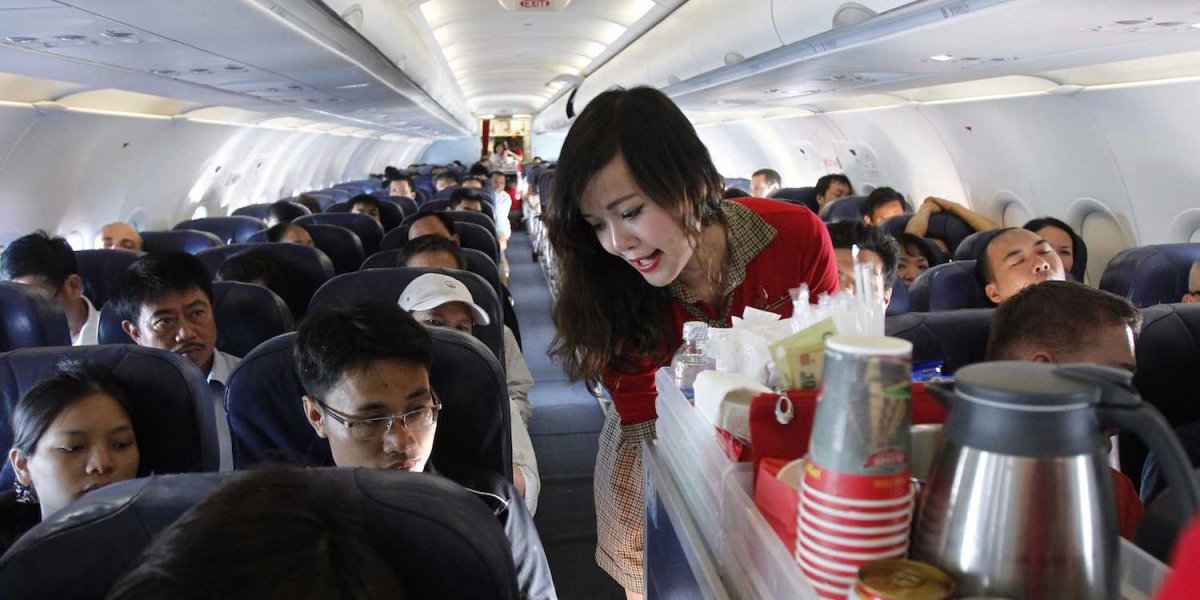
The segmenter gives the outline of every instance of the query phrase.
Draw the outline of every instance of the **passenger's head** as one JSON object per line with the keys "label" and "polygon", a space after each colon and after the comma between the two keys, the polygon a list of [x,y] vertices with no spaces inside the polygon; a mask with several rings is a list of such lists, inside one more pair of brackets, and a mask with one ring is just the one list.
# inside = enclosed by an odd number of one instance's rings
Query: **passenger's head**
{"label": "passenger's head", "polygon": [[543,162],[544,162],[543,158],[539,156],[535,156],[532,160],[533,164],[539,164]]}
{"label": "passenger's head", "polygon": [[99,237],[102,249],[113,249],[131,251],[143,251],[143,244],[141,236],[133,226],[124,222],[116,221],[106,224],[101,228]]}
{"label": "passenger's head", "polygon": [[865,222],[874,225],[879,225],[884,220],[891,217],[902,215],[909,211],[909,207],[903,196],[890,187],[880,187],[872,191],[868,196],[863,205]]}
{"label": "passenger's head", "polygon": [[735,199],[739,198],[750,197],[751,194],[737,187],[732,187],[725,189],[722,193],[722,199]]}
{"label": "passenger's head", "polygon": [[908,233],[902,233],[896,238],[899,245],[900,257],[897,269],[897,274],[907,287],[911,285],[914,279],[919,275],[939,263],[937,251],[925,238]]}
{"label": "passenger's head", "polygon": [[[594,98],[575,120],[563,144],[554,181],[553,198],[562,199],[543,207],[547,232],[562,266],[563,292],[555,309],[560,342],[555,352],[564,358],[573,377],[598,375],[619,354],[612,338],[615,331],[626,337],[620,343],[626,355],[659,353],[666,340],[660,324],[644,316],[664,311],[668,300],[666,289],[692,260],[704,226],[724,222],[721,197],[725,184],[689,120],[667,96],[651,87],[609,90]],[[710,265],[722,257],[698,255],[699,265]]]}
{"label": "passenger's head", "polygon": [[455,224],[452,218],[442,212],[430,211],[420,213],[411,221],[408,233],[409,239],[430,235],[437,235],[452,240],[455,244],[459,244],[459,238]]}
{"label": "passenger's head", "polygon": [[439,191],[459,185],[459,179],[455,174],[445,171],[436,175],[434,179],[434,186],[436,191]]}
{"label": "passenger's head", "polygon": [[0,275],[3,279],[39,288],[54,297],[69,316],[75,310],[83,295],[83,281],[80,275],[75,253],[63,237],[52,237],[44,231],[38,231],[17,239],[6,247],[0,257]]}
{"label": "passenger's head", "polygon": [[310,214],[316,214],[322,212],[322,208],[320,202],[315,198],[307,194],[302,194],[297,197],[295,201],[309,210]]}
{"label": "passenger's head", "polygon": [[275,243],[289,243],[310,246],[314,246],[315,242],[307,230],[302,226],[291,223],[280,223],[268,229],[266,233],[267,241]]}
{"label": "passenger's head", "polygon": [[1065,281],[1065,274],[1062,263],[1057,254],[1047,241],[1033,232],[1018,228],[1007,228],[1001,230],[986,243],[976,263],[977,275],[984,285],[987,296],[993,303],[1000,304],[1024,288],[1045,281]]}
{"label": "passenger's head", "polygon": [[463,187],[453,191],[450,196],[450,200],[453,210],[460,211],[469,211],[473,212],[484,213],[484,203],[482,194],[475,188]]}
{"label": "passenger's head", "polygon": [[308,214],[300,205],[286,200],[281,200],[272,204],[269,208],[266,220],[266,224],[270,227],[283,223],[289,223],[294,220]]}
{"label": "passenger's head", "polygon": [[436,165],[431,167],[430,172],[435,178],[439,175],[447,172],[447,167],[440,165]]}
{"label": "passenger's head", "polygon": [[381,221],[381,215],[380,200],[374,196],[369,194],[359,194],[350,199],[350,213],[363,214],[372,218],[377,221]]}
{"label": "passenger's head", "polygon": [[751,196],[759,198],[768,198],[782,187],[782,182],[780,174],[776,171],[772,169],[764,168],[753,173],[751,179],[751,188],[750,192]]}
{"label": "passenger's head", "polygon": [[491,186],[494,191],[505,191],[507,184],[507,178],[505,174],[500,171],[492,171],[489,176],[491,181]]}
{"label": "passenger's head", "polygon": [[394,304],[366,303],[351,307],[313,313],[299,325],[294,348],[297,372],[307,394],[303,397],[303,410],[318,436],[328,439],[335,463],[342,467],[391,468],[413,471],[423,471],[432,451],[439,405],[429,381],[429,366],[432,359],[432,340],[424,328],[405,311]]}
{"label": "passenger's head", "polygon": [[1189,270],[1188,281],[1188,288],[1180,301],[1184,303],[1200,303],[1200,260],[1193,262]]}
{"label": "passenger's head", "polygon": [[243,252],[226,259],[219,269],[217,275],[217,280],[248,283],[268,288],[282,298],[290,298],[287,288],[289,283],[276,258],[265,251],[256,249]]}
{"label": "passenger's head", "polygon": [[415,194],[411,177],[404,175],[398,175],[387,183],[388,192],[390,196],[407,197],[412,198]]}
{"label": "passenger's head", "polygon": [[828,225],[831,241],[836,255],[839,277],[839,288],[853,290],[856,286],[852,247],[857,245],[859,249],[859,261],[870,261],[872,267],[872,283],[876,296],[882,299],[884,307],[890,303],[892,288],[896,281],[900,250],[898,244],[894,238],[880,228],[855,221],[844,221]]}
{"label": "passenger's head", "polygon": [[843,174],[829,174],[819,178],[815,185],[814,190],[818,204],[823,207],[827,203],[842,197],[852,195],[854,192],[849,178]]}
{"label": "passenger's head", "polygon": [[32,489],[40,505],[43,519],[89,491],[113,482],[136,477],[139,463],[139,454],[125,393],[106,368],[70,362],[59,365],[54,372],[40,380],[21,397],[12,412],[13,446],[8,455],[18,483]]}
{"label": "passenger's head", "polygon": [[503,152],[503,151],[507,150],[507,143],[501,140],[494,143],[493,147],[493,151],[498,154]]}
{"label": "passenger's head", "polygon": [[450,328],[471,335],[473,325],[488,325],[490,321],[486,312],[476,303],[466,286],[452,277],[435,273],[427,273],[416,278],[403,290],[398,301],[400,308],[410,312],[417,321],[429,326]]}
{"label": "passenger's head", "polygon": [[[1032,220],[1025,224],[1023,228],[1033,232],[1047,241],[1059,256],[1065,272],[1071,273],[1082,283],[1087,261],[1086,248],[1082,239],[1077,236],[1071,227],[1062,221],[1051,217],[1045,217]],[[1080,268],[1075,268],[1075,264],[1079,264]]]}
{"label": "passenger's head", "polygon": [[210,275],[202,262],[192,255],[180,252],[164,252],[145,255],[134,262],[118,280],[109,301],[118,317],[122,319],[122,328],[136,344],[171,351],[187,357],[206,374],[211,370],[217,335],[217,326],[213,310],[213,297]]}
{"label": "passenger's head", "polygon": [[485,179],[489,176],[490,170],[489,164],[486,161],[482,160],[473,164],[468,171],[468,176],[471,178],[476,178]]}
{"label": "passenger's head", "polygon": [[168,598],[191,600],[213,598],[405,600],[410,594],[379,542],[379,526],[365,512],[351,509],[355,497],[345,487],[320,476],[320,471],[299,469],[258,469],[237,474],[156,536],[142,553],[136,567],[117,582],[107,596],[108,600],[146,600]]}
{"label": "passenger's head", "polygon": [[1133,371],[1136,366],[1134,341],[1141,324],[1141,314],[1126,299],[1076,282],[1049,281],[1044,283],[1027,287],[1014,295],[1000,306],[993,315],[987,350],[987,360],[1027,360],[1052,363],[1088,362]]}
{"label": "passenger's head", "polygon": [[474,176],[469,176],[463,180],[462,188],[467,189],[482,189],[484,186],[483,181],[481,178]]}
{"label": "passenger's head", "polygon": [[467,261],[458,245],[448,238],[437,235],[426,235],[409,239],[400,252],[399,261],[401,266],[410,267],[433,268],[443,268],[463,270],[467,270]]}

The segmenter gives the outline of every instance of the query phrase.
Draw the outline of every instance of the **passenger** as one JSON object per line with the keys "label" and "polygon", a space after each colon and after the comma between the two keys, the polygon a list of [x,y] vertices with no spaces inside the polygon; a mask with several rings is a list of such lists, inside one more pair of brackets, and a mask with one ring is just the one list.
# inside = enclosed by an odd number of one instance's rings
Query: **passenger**
{"label": "passenger", "polygon": [[602,428],[595,480],[599,546],[596,561],[634,598],[644,594],[642,469],[641,443],[655,436],[655,371],[667,362],[681,342],[682,323],[698,319],[723,327],[750,306],[789,316],[792,308],[788,289],[807,282],[814,295],[837,290],[838,280],[833,250],[823,223],[809,209],[782,202],[748,198],[737,202],[720,200],[724,182],[688,119],[664,94],[650,87],[608,90],[589,102],[566,136],[556,171],[554,197],[568,200],[548,205],[545,224],[560,265],[561,290],[554,312],[557,334],[552,350],[573,380],[602,378],[616,406]]}
{"label": "passenger", "polygon": [[[1135,338],[1141,326],[1141,313],[1124,298],[1074,282],[1048,281],[1043,284],[1027,287],[1002,304],[993,315],[986,355],[986,360],[1021,360],[1048,363],[1092,363],[1133,372],[1136,368]],[[1131,539],[1144,513],[1143,506],[1131,481],[1119,471],[1111,470],[1117,497],[1119,531],[1122,536]]]}
{"label": "passenger", "polygon": [[[528,422],[533,409],[527,398],[534,382],[526,362],[510,330],[504,327],[505,374],[510,403],[514,484],[523,497],[530,514],[536,514],[537,501],[540,493],[540,477],[531,439],[528,432]],[[415,278],[401,293],[398,304],[420,322],[428,326],[451,328],[472,336],[474,325],[488,325],[490,321],[486,312],[476,304],[469,290],[454,278],[445,275],[430,273]],[[429,235],[426,239],[437,240],[444,244],[450,243],[443,238]],[[448,248],[443,248],[434,254],[444,256]],[[441,268],[462,268],[442,263]]]}
{"label": "passenger", "polygon": [[863,204],[864,220],[869,225],[879,225],[888,218],[905,214],[911,210],[903,196],[890,187],[879,187],[870,193]]}
{"label": "passenger", "polygon": [[545,162],[543,158],[539,156],[535,156],[532,160],[532,164],[540,164],[544,162]]}
{"label": "passenger", "polygon": [[907,288],[911,286],[916,277],[930,268],[945,261],[940,259],[940,251],[927,239],[907,233],[903,233],[897,238],[900,248],[900,261],[897,272]]}
{"label": "passenger", "polygon": [[143,244],[141,236],[133,226],[124,222],[116,221],[107,224],[100,229],[101,248],[106,249],[113,249],[139,252],[143,250]]}
{"label": "passenger", "polygon": [[750,196],[758,198],[769,198],[782,187],[782,182],[780,174],[776,171],[768,168],[764,168],[757,171],[752,174]]}
{"label": "passenger", "polygon": [[315,246],[315,242],[307,230],[302,226],[290,223],[280,223],[268,229],[266,235],[268,242],[277,243],[289,243],[310,246]]}
{"label": "passenger", "polygon": [[459,236],[454,222],[449,216],[436,211],[419,212],[410,224],[408,234],[409,239],[430,235],[438,235],[451,240],[457,245],[459,244]]}
{"label": "passenger", "polygon": [[449,172],[445,166],[437,165],[431,167],[430,171],[430,175],[434,177],[436,182],[436,178],[440,175]]}
{"label": "passenger", "polygon": [[12,410],[13,446],[7,454],[16,479],[15,490],[0,495],[0,553],[30,528],[87,492],[113,482],[137,477],[139,454],[125,393],[106,369],[74,362],[64,362],[25,393]]}
{"label": "passenger", "polygon": [[64,310],[73,346],[98,344],[99,311],[84,294],[84,287],[75,254],[66,240],[60,237],[53,237],[41,230],[14,240],[0,255],[0,275],[3,279],[35,287],[49,294]]}
{"label": "passenger", "polygon": [[860,261],[870,261],[872,265],[872,283],[876,297],[881,298],[885,308],[891,303],[892,287],[896,283],[900,251],[899,245],[893,237],[880,228],[855,221],[844,221],[827,225],[837,261],[840,288],[853,291],[856,286],[852,246],[858,245]]}
{"label": "passenger", "polygon": [[722,199],[729,200],[747,197],[751,197],[751,194],[737,187],[732,187],[724,190],[722,194]]}
{"label": "passenger", "polygon": [[473,164],[468,171],[468,176],[472,178],[478,178],[482,181],[488,177],[491,170],[489,162],[482,160]]}
{"label": "passenger", "polygon": [[311,195],[306,194],[302,194],[297,197],[295,201],[309,210],[310,214],[317,214],[322,212],[323,210],[319,201]]}
{"label": "passenger", "polygon": [[[395,304],[368,303],[353,307],[320,312],[309,316],[298,328],[294,350],[297,372],[307,393],[303,398],[303,411],[319,437],[327,438],[337,467],[388,468],[439,474],[430,460],[441,405],[428,380],[433,342],[422,326]],[[522,598],[556,598],[554,586],[537,531],[520,494],[503,476],[467,465],[454,465],[455,481],[475,493],[495,512],[511,543]]]}
{"label": "passenger", "polygon": [[814,189],[819,207],[822,208],[828,203],[839,198],[852,195],[854,192],[852,185],[848,177],[843,174],[829,174],[819,178],[815,185]]}
{"label": "passenger", "polygon": [[1188,279],[1188,290],[1181,299],[1181,303],[1200,303],[1200,260],[1196,260],[1190,267]]}
{"label": "passenger", "polygon": [[390,179],[387,184],[390,196],[415,198],[415,194],[412,179],[410,176],[398,173],[395,177]]}
{"label": "passenger", "polygon": [[282,299],[290,299],[289,281],[274,256],[263,250],[253,249],[232,256],[224,261],[218,271],[216,280],[239,282],[258,285],[269,289]]}
{"label": "passenger", "polygon": [[1048,242],[1032,232],[1019,228],[1006,228],[990,239],[982,249],[976,263],[976,273],[980,282],[984,284],[987,297],[995,304],[1001,304],[1016,293],[1029,286],[1047,281],[1064,281],[1066,277],[1061,260]]}
{"label": "passenger", "polygon": [[291,223],[292,221],[308,214],[299,206],[289,201],[281,200],[272,204],[269,208],[266,223],[268,227],[272,227],[281,223]]}
{"label": "passenger", "polygon": [[349,508],[354,498],[333,481],[307,476],[303,469],[258,469],[235,475],[164,530],[142,552],[134,568],[117,581],[107,595],[108,600],[211,599],[327,598],[377,600],[404,600],[410,596],[387,551],[376,542],[379,525],[363,512]]}
{"label": "passenger", "polygon": [[474,176],[469,176],[463,180],[462,188],[471,189],[483,189],[484,185],[482,178]]}
{"label": "passenger", "polygon": [[1073,276],[1076,281],[1084,283],[1087,263],[1087,251],[1086,244],[1073,230],[1069,225],[1055,218],[1047,217],[1032,220],[1025,224],[1022,228],[1032,231],[1047,240],[1059,255],[1065,271]]}
{"label": "passenger", "polygon": [[906,225],[905,232],[929,239],[944,254],[948,256],[953,254],[954,248],[950,248],[948,242],[940,237],[927,235],[930,217],[934,214],[944,211],[960,218],[975,232],[992,230],[998,227],[993,221],[971,210],[964,205],[937,197],[927,197],[921,206]]}
{"label": "passenger", "polygon": [[509,221],[509,214],[511,213],[513,200],[506,188],[507,178],[501,171],[491,171],[490,176],[492,189],[495,202],[495,220],[497,237],[502,255],[506,252],[508,241],[511,235],[511,225]]}
{"label": "passenger", "polygon": [[467,211],[487,214],[484,207],[483,195],[475,189],[468,187],[461,187],[452,192],[450,198],[452,209],[456,211]]}
{"label": "passenger", "polygon": [[380,200],[374,196],[369,194],[359,194],[350,199],[350,213],[363,214],[372,218],[378,222],[381,222],[381,215]]}
{"label": "passenger", "polygon": [[452,173],[445,171],[435,176],[434,181],[435,191],[439,192],[445,189],[456,187],[460,184],[459,178]]}
{"label": "passenger", "polygon": [[493,170],[509,171],[515,170],[520,164],[520,159],[513,152],[509,150],[506,142],[502,141],[497,141],[493,146],[494,151],[489,159],[490,165]]}

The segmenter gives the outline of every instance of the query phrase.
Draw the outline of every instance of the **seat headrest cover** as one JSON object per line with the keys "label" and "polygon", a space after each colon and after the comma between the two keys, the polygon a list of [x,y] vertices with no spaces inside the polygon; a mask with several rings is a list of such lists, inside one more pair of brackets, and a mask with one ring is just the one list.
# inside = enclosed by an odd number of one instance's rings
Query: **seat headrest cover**
{"label": "seat headrest cover", "polygon": [[75,251],[75,255],[84,287],[84,294],[96,308],[102,307],[106,302],[110,294],[111,287],[121,274],[139,257],[140,253],[121,250],[112,250],[99,249]]}
{"label": "seat headrest cover", "polygon": [[307,225],[312,224],[340,226],[350,230],[358,236],[363,246],[364,256],[376,252],[384,235],[384,230],[380,222],[366,215],[355,213],[344,213],[328,212],[300,217],[292,222],[298,225]]}
{"label": "seat headrest cover", "polygon": [[803,187],[799,188],[782,188],[771,195],[771,198],[784,200],[794,204],[799,204],[807,207],[815,213],[819,212],[820,208],[816,198],[816,192],[814,187]]}
{"label": "seat headrest cover", "polygon": [[975,275],[975,260],[964,260],[934,266],[917,276],[909,288],[909,310],[913,312],[922,312],[952,310],[967,308],[986,308],[994,306],[986,296],[984,287]]}
{"label": "seat headrest cover", "polygon": [[388,196],[383,199],[395,204],[401,208],[404,219],[418,212],[418,206],[416,200],[413,198],[405,196]]}
{"label": "seat headrest cover", "polygon": [[307,310],[309,300],[318,288],[335,275],[334,267],[329,257],[317,248],[297,244],[275,243],[248,243],[215,248],[201,252],[197,256],[205,265],[211,274],[215,275],[226,259],[246,251],[253,250],[264,251],[274,258],[288,281],[288,297],[284,299],[296,319],[300,318]]}
{"label": "seat headrest cover", "polygon": [[952,255],[963,240],[975,231],[958,216],[944,211],[934,214],[930,217],[926,237],[936,237],[945,241]]}
{"label": "seat headrest cover", "polygon": [[[455,220],[455,225],[459,238],[459,242],[462,248],[480,251],[492,259],[494,263],[499,263],[499,246],[493,230],[489,230],[475,223]],[[410,224],[407,223],[387,234],[380,245],[380,250],[387,250],[400,249],[407,243]],[[448,212],[442,214],[452,214]]]}
{"label": "seat headrest cover", "polygon": [[216,235],[206,231],[177,229],[170,231],[151,231],[139,232],[143,240],[143,247],[146,252],[179,251],[195,255],[204,250],[225,245],[224,241]]}
{"label": "seat headrest cover", "polygon": [[1188,274],[1192,263],[1200,258],[1200,243],[1152,245],[1127,249],[1117,254],[1108,264],[1100,278],[1099,288],[1127,298],[1137,307],[1146,307],[1166,303],[1177,303],[1188,290]]}
{"label": "seat headrest cover", "polygon": [[985,359],[991,320],[994,309],[975,309],[940,312],[912,313],[887,317],[885,329],[887,335],[909,340],[913,345],[913,361],[944,360],[943,374],[952,374],[961,367],[980,362]]}
{"label": "seat headrest cover", "polygon": [[[212,393],[199,369],[185,357],[167,351],[127,345],[107,346],[55,347],[18,350],[0,354],[0,390],[2,397],[0,420],[10,424],[12,412],[19,398],[39,380],[49,374],[62,359],[73,359],[110,368],[114,377],[126,392],[130,405],[131,418],[140,453],[139,474],[211,471],[218,468],[218,450]],[[0,473],[0,488],[8,489],[15,479],[10,464],[6,461]],[[12,447],[12,432],[8,426],[0,429],[0,447]]]}
{"label": "seat headrest cover", "polygon": [[864,217],[864,205],[866,198],[865,196],[845,196],[826,204],[820,211],[821,218],[827,223],[833,223],[843,221],[862,221]]}
{"label": "seat headrest cover", "polygon": [[991,240],[1003,230],[1001,229],[993,229],[970,234],[960,243],[954,253],[954,260],[958,261],[967,260],[979,260],[984,249]]}
{"label": "seat headrest cover", "polygon": [[1155,406],[1173,426],[1177,427],[1200,419],[1200,387],[1179,384],[1194,379],[1200,352],[1200,304],[1160,304],[1143,310],[1143,325],[1136,344],[1137,369],[1133,382],[1145,401]]}
{"label": "seat headrest cover", "polygon": [[[443,405],[431,458],[435,465],[444,460],[479,466],[511,478],[510,420],[506,380],[495,357],[478,340],[453,330],[428,328],[434,342],[434,356],[430,379]],[[328,441],[317,436],[303,412],[302,398],[305,393],[296,372],[292,355],[295,333],[289,333],[264,343],[242,359],[231,375],[227,386],[226,405],[232,435],[235,467],[240,469],[264,462],[287,462],[328,466],[333,464]]]}
{"label": "seat headrest cover", "polygon": [[70,330],[62,307],[53,297],[36,287],[3,280],[0,284],[0,351],[47,346],[69,346],[71,342]]}
{"label": "seat headrest cover", "polygon": [[[503,293],[499,277],[498,270],[494,261],[482,252],[469,248],[459,248],[467,262],[467,271],[478,275],[491,284],[498,298],[503,299]],[[403,266],[400,262],[402,249],[390,249],[377,252],[362,263],[361,270],[380,268],[394,268]]]}
{"label": "seat headrest cover", "polygon": [[[380,201],[379,206],[381,222],[385,232],[393,229],[401,224],[404,217],[403,212],[399,205],[390,202]],[[349,213],[354,205],[349,199],[332,205],[324,210],[328,213]]]}
{"label": "seat headrest cover", "polygon": [[886,311],[887,316],[903,314],[909,311],[909,294],[903,280],[898,277],[892,287],[892,293],[891,300]]}
{"label": "seat headrest cover", "polygon": [[199,230],[213,233],[225,243],[243,243],[255,232],[266,229],[265,223],[257,218],[245,216],[228,216],[226,217],[208,217],[184,221],[176,225],[173,229],[180,230]]}

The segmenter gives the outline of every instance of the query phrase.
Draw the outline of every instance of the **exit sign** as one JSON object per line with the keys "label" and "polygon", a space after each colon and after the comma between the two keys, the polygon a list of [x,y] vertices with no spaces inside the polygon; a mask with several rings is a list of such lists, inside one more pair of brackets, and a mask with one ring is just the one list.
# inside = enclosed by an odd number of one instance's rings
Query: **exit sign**
{"label": "exit sign", "polygon": [[559,10],[565,8],[572,0],[499,0],[500,5],[508,10]]}

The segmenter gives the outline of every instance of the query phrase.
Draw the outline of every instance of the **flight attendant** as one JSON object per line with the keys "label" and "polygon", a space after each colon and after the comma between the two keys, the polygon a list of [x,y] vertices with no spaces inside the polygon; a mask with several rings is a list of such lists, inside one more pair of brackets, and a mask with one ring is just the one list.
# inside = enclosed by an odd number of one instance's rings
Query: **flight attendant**
{"label": "flight attendant", "polygon": [[562,360],[571,379],[603,380],[617,411],[604,423],[595,473],[595,496],[598,525],[597,562],[635,599],[643,594],[643,508],[641,443],[655,436],[655,370],[666,364],[680,343],[683,322],[697,320],[724,328],[749,305],[790,317],[792,306],[789,289],[806,282],[814,294],[835,291],[839,282],[835,257],[825,226],[809,209],[774,200],[750,198],[722,201],[723,180],[691,124],[667,96],[649,87],[610,90],[594,98],[573,124],[560,154],[546,220],[549,238],[560,261],[561,289],[554,315],[558,334],[551,352]]}

